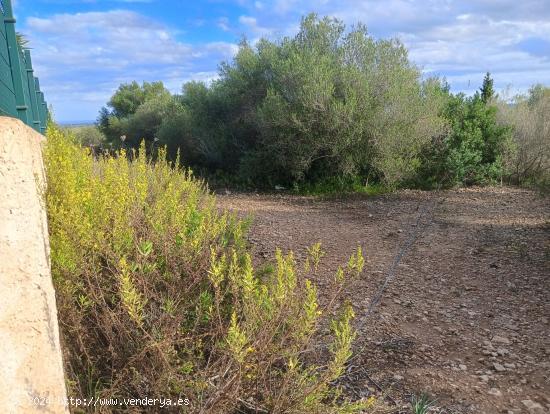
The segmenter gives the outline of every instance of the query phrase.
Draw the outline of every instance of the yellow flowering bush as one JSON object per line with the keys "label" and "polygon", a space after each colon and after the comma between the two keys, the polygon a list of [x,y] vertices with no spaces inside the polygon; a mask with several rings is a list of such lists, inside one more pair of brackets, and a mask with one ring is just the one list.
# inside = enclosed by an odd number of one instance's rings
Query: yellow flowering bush
{"label": "yellow flowering bush", "polygon": [[[323,253],[319,244],[312,247],[303,271],[299,271],[292,254],[277,251],[273,262],[257,272],[253,268],[246,241],[246,222],[217,210],[214,197],[190,171],[178,168],[165,161],[165,154],[160,150],[154,163],[149,160],[144,146],[136,153],[95,157],[76,144],[73,138],[51,124],[47,133],[47,143],[44,151],[48,185],[46,196],[50,235],[52,269],[57,295],[65,368],[70,395],[88,398],[188,398],[191,405],[184,412],[219,413],[341,413],[362,412],[372,405],[372,400],[348,402],[334,383],[341,374],[350,355],[354,333],[351,327],[352,309],[340,300],[330,300],[336,308],[322,309],[317,300],[317,289],[307,277],[316,270]],[[331,324],[334,340],[327,346],[326,361],[319,362],[308,356],[319,347],[315,340],[323,315],[338,314]],[[334,277],[334,299],[342,293],[345,280],[360,273],[365,262],[359,249]],[[113,412],[113,407],[95,407],[88,410]],[[131,407],[116,407],[123,412]]]}

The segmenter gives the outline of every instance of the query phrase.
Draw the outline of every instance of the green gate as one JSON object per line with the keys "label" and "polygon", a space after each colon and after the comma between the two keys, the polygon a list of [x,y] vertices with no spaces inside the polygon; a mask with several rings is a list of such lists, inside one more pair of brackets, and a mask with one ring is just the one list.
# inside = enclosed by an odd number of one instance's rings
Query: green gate
{"label": "green gate", "polygon": [[18,44],[11,0],[0,0],[0,17],[2,21],[0,25],[0,115],[4,115],[16,117],[39,132],[44,133],[46,129],[48,114],[47,104],[41,91],[38,78],[34,77],[30,51]]}

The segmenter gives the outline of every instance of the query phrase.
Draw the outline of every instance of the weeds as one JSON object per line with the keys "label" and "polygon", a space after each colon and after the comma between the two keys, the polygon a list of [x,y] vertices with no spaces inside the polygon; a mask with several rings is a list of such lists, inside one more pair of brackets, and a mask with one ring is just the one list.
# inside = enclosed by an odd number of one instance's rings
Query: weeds
{"label": "weeds", "polygon": [[411,414],[425,414],[429,412],[430,408],[434,405],[435,401],[430,399],[428,395],[424,394],[419,395],[421,396],[413,396],[411,401],[412,407]]}
{"label": "weeds", "polygon": [[[347,401],[334,383],[351,354],[353,309],[348,305],[341,305],[345,282],[361,273],[364,261],[360,248],[339,271],[330,290],[328,307],[321,307],[317,300],[317,288],[308,280],[324,255],[319,244],[309,250],[308,268],[297,267],[292,253],[276,252],[274,261],[255,272],[245,239],[246,224],[229,214],[218,212],[214,198],[191,171],[178,169],[163,161],[152,163],[146,159],[144,147],[136,154],[95,159],[54,126],[49,127],[45,155],[48,183],[46,198],[50,233],[52,270],[56,291],[69,394],[97,398],[189,398],[192,412],[214,413],[259,412],[282,413],[345,413],[373,411],[373,401]],[[316,333],[324,315],[337,315],[332,322],[332,344],[325,360],[314,362],[305,357],[315,346]],[[163,160],[165,154],[161,151],[157,159]]]}

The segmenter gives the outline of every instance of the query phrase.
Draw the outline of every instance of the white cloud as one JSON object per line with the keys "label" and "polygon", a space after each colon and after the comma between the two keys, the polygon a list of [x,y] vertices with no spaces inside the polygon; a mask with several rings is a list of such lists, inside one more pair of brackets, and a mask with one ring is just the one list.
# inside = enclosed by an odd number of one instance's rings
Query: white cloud
{"label": "white cloud", "polygon": [[176,31],[140,14],[125,10],[54,15],[49,18],[27,18],[25,30],[33,47],[33,63],[49,102],[59,109],[61,119],[72,119],[95,118],[97,112],[122,82],[163,80],[174,93],[180,90],[183,82],[193,79],[208,80],[215,78],[217,63],[231,58],[237,51],[237,45],[229,42],[209,42],[193,45],[178,40]]}
{"label": "white cloud", "polygon": [[39,59],[58,62],[71,68],[80,67],[108,67],[121,70],[127,69],[130,65],[155,63],[175,64],[191,52],[191,46],[176,41],[170,32],[164,27],[136,13],[127,11],[110,11],[73,14],[60,14],[48,19],[30,17],[27,21],[27,29],[34,48],[40,50]]}
{"label": "white cloud", "polygon": [[[265,0],[263,9],[257,9],[252,2],[248,3],[247,16],[254,19],[240,21],[243,27],[250,27],[249,33],[255,33],[253,28],[271,25],[267,36],[296,33],[296,23],[305,13],[316,12],[319,16],[328,15],[342,20],[349,26],[361,22],[366,24],[370,33],[377,37],[399,37],[409,49],[411,59],[426,73],[446,75],[454,90],[474,91],[478,86],[466,88],[468,80],[481,82],[484,72],[490,71],[495,79],[495,86],[503,88],[512,82],[518,90],[526,90],[533,82],[541,82],[550,85],[550,4],[547,0],[395,0],[273,0],[268,4]],[[277,13],[277,18],[273,19],[273,13]]]}
{"label": "white cloud", "polygon": [[251,27],[255,27],[257,25],[257,21],[256,18],[248,16],[240,16],[239,18],[239,22],[244,25]]}
{"label": "white cloud", "polygon": [[244,15],[239,16],[239,22],[245,29],[247,34],[252,35],[256,38],[263,37],[269,37],[274,33],[274,29],[264,26],[260,25],[255,17]]}
{"label": "white cloud", "polygon": [[[253,43],[262,37],[275,38],[296,34],[301,16],[311,12],[341,18],[349,26],[361,22],[366,24],[370,33],[377,37],[399,37],[409,49],[411,59],[427,74],[443,74],[455,90],[472,91],[478,88],[485,71],[492,72],[497,89],[512,83],[516,90],[525,90],[534,82],[550,83],[550,0],[351,0],[214,0],[223,5],[219,19],[210,20],[211,24],[233,36],[235,42],[244,33]],[[121,81],[163,79],[172,90],[179,90],[183,81],[193,79],[212,80],[216,75],[216,68],[220,61],[228,59],[236,53],[237,46],[224,35],[223,40],[196,44],[182,42],[176,30],[142,15],[125,10],[57,15],[47,18],[29,18],[22,29],[27,33],[34,49],[33,53],[36,69],[52,103],[69,107],[78,100],[100,107]],[[227,6],[230,2],[240,7],[238,18],[228,19]],[[190,23],[194,30],[208,30],[208,23],[197,20]],[[117,0],[121,2],[150,0]],[[63,0],[76,4],[77,0]],[[85,0],[99,2],[106,0]]]}
{"label": "white cloud", "polygon": [[230,29],[229,23],[229,19],[226,17],[220,17],[217,22],[217,26],[224,31],[229,31]]}
{"label": "white cloud", "polygon": [[534,83],[539,82],[550,84],[550,61],[548,56],[533,54],[521,49],[521,42],[531,38],[550,39],[550,21],[495,20],[486,16],[463,15],[457,17],[455,21],[439,26],[435,26],[416,33],[401,33],[400,37],[409,48],[411,58],[429,72],[443,74],[448,74],[447,78],[455,90],[470,90],[466,85],[466,80],[481,79],[481,74],[486,71],[490,71],[495,79],[497,87],[504,88],[510,83],[520,90],[525,90]]}

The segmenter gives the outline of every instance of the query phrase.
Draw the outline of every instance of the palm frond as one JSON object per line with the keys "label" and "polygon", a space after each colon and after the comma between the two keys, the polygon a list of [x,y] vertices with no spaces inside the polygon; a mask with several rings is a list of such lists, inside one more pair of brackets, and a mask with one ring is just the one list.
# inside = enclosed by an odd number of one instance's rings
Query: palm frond
{"label": "palm frond", "polygon": [[16,36],[17,43],[21,49],[25,49],[28,48],[29,41],[28,40],[25,35],[17,31]]}

